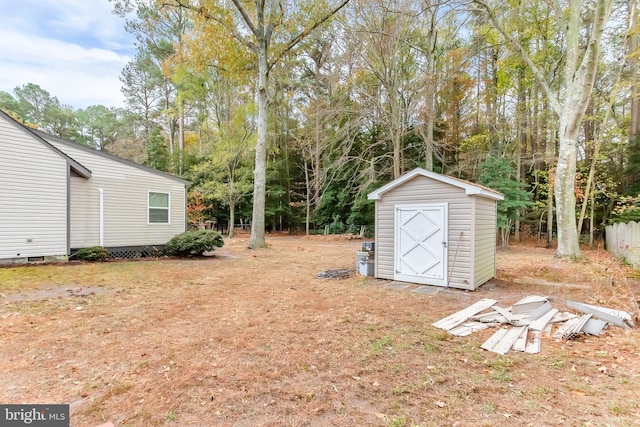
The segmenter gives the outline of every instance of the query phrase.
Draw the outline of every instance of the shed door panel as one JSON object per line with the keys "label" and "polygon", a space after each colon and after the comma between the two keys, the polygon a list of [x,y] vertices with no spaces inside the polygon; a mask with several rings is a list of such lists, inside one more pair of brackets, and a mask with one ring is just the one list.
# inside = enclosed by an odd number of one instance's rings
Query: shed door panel
{"label": "shed door panel", "polygon": [[395,279],[412,282],[442,286],[446,285],[447,262],[447,204],[427,204],[423,205],[403,205],[396,206],[395,215]]}

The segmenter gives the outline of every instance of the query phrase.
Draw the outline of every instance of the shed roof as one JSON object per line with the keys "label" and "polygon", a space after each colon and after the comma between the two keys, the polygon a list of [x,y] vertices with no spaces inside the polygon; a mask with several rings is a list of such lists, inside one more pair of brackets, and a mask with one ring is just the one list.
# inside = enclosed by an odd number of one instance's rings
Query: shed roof
{"label": "shed roof", "polygon": [[474,183],[434,172],[420,168],[416,168],[368,194],[368,199],[373,200],[380,200],[383,194],[393,189],[418,176],[422,176],[466,190],[465,191],[466,195],[484,197],[495,200],[504,200],[503,194],[489,188]]}

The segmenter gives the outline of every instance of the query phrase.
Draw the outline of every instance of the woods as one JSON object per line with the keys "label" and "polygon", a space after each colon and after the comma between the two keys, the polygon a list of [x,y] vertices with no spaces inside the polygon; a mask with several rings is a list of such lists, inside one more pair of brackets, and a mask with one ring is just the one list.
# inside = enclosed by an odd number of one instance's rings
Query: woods
{"label": "woods", "polygon": [[137,54],[120,74],[126,106],[112,109],[99,105],[79,109],[63,104],[45,89],[27,81],[11,93],[0,92],[0,108],[34,127],[184,177],[192,182],[190,204],[194,225],[208,223],[233,235],[233,223],[251,226],[251,247],[265,246],[265,230],[353,232],[373,223],[373,206],[365,194],[417,166],[493,187],[507,196],[498,209],[501,240],[532,238],[557,242],[557,256],[579,257],[579,238],[592,243],[615,218],[640,219],[639,170],[637,28],[637,1],[575,0],[529,2],[401,0],[382,1],[348,0],[303,1],[127,0],[113,2],[116,12],[128,18],[126,29],[137,38]]}

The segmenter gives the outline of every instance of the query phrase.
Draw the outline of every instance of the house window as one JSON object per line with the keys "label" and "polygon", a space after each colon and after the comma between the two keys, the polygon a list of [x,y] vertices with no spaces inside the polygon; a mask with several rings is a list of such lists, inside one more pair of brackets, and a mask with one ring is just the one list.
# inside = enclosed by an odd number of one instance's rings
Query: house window
{"label": "house window", "polygon": [[149,224],[170,224],[170,197],[169,193],[149,192],[148,195],[148,220]]}

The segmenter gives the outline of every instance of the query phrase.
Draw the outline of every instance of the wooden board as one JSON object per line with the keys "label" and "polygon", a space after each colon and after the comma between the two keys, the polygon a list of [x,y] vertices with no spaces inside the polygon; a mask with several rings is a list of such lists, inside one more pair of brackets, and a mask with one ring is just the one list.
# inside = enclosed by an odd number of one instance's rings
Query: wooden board
{"label": "wooden board", "polygon": [[512,347],[516,341],[522,334],[527,328],[525,325],[520,327],[512,327],[499,342],[494,347],[492,351],[503,355],[507,353]]}
{"label": "wooden board", "polygon": [[542,331],[545,327],[550,321],[558,312],[558,310],[556,309],[551,309],[551,310],[538,319],[537,319],[530,323],[529,328],[533,330]]}
{"label": "wooden board", "polygon": [[533,354],[539,353],[541,348],[541,331],[532,331],[529,335],[527,343],[525,348],[525,352]]}
{"label": "wooden board", "polygon": [[551,319],[549,323],[555,323],[564,322],[571,319],[579,317],[575,314],[570,312],[559,312]]}
{"label": "wooden board", "polygon": [[582,303],[583,305],[615,316],[618,317],[623,318],[621,319],[632,321],[633,319],[631,314],[625,311],[621,310],[613,309],[605,307],[592,305],[590,304]]}
{"label": "wooden board", "polygon": [[511,311],[511,307],[507,308],[503,308],[498,306],[493,306],[492,309],[496,311],[506,318],[507,322],[512,324],[516,326],[524,326],[528,325],[531,321],[531,316],[528,314],[513,314]]}
{"label": "wooden board", "polygon": [[534,321],[540,318],[550,311],[553,307],[549,301],[545,301],[544,303],[537,308],[531,312],[531,317]]}
{"label": "wooden board", "polygon": [[507,319],[505,317],[494,311],[493,312],[480,314],[472,316],[468,319],[475,321],[483,322],[488,323],[507,323]]}
{"label": "wooden board", "polygon": [[607,324],[607,322],[599,319],[591,318],[587,320],[587,321],[582,328],[582,331],[590,335],[594,335],[596,336],[600,334]]}
{"label": "wooden board", "polygon": [[587,314],[591,314],[595,317],[621,327],[629,329],[633,326],[633,322],[629,313],[604,307],[600,307],[568,300],[566,303],[568,307],[573,308]]}
{"label": "wooden board", "polygon": [[470,317],[492,306],[498,302],[492,299],[483,299],[468,307],[442,319],[431,325],[437,328],[443,329],[448,331],[463,323]]}
{"label": "wooden board", "polygon": [[509,329],[503,328],[502,328],[497,331],[488,339],[481,345],[481,349],[482,348],[489,351],[493,351],[493,349],[504,337],[509,331]]}
{"label": "wooden board", "polygon": [[499,306],[494,306],[491,308],[501,315],[506,318],[507,322],[511,322],[515,319],[514,318],[510,310],[506,308],[503,308]]}
{"label": "wooden board", "polygon": [[487,329],[494,324],[474,321],[472,322],[466,322],[459,326],[448,331],[450,334],[458,336],[467,336],[476,331]]}
{"label": "wooden board", "polygon": [[526,347],[528,334],[528,328],[525,328],[522,332],[521,334],[515,342],[512,347],[513,350],[517,351],[524,352]]}
{"label": "wooden board", "polygon": [[512,314],[521,314],[530,313],[538,308],[548,301],[548,296],[542,296],[532,295],[523,298],[519,301],[512,305]]}

